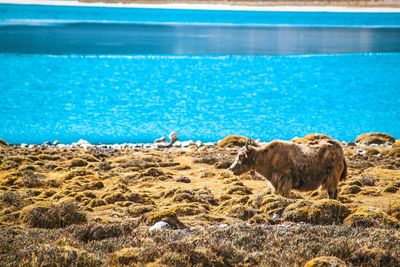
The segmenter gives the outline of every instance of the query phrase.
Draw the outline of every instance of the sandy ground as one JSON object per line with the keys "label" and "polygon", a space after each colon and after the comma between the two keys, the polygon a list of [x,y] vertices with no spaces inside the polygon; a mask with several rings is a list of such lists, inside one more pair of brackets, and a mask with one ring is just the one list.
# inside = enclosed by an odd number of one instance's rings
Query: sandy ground
{"label": "sandy ground", "polygon": [[[64,253],[65,246],[83,253],[103,253],[100,258],[89,258],[99,265],[108,264],[114,260],[123,265],[125,257],[131,252],[136,256],[126,262],[159,263],[166,261],[167,265],[177,265],[157,253],[145,258],[138,258],[138,249],[147,250],[159,243],[140,244],[147,238],[149,227],[160,221],[166,221],[174,230],[170,233],[175,236],[168,242],[190,242],[178,233],[179,229],[187,229],[196,233],[190,238],[201,238],[197,235],[219,235],[218,229],[231,229],[238,227],[248,234],[254,231],[261,231],[260,236],[279,230],[280,225],[287,225],[297,237],[312,234],[307,231],[338,231],[338,235],[344,231],[350,231],[344,239],[355,246],[359,235],[366,239],[365,232],[378,231],[377,238],[382,241],[381,251],[373,258],[381,260],[390,255],[389,265],[400,261],[400,238],[397,231],[389,247],[386,235],[394,236],[391,229],[400,229],[400,148],[398,142],[393,145],[378,145],[364,146],[351,144],[343,145],[349,169],[348,178],[340,184],[339,201],[326,200],[326,192],[322,190],[304,193],[293,191],[291,197],[287,199],[274,195],[265,179],[249,175],[235,176],[227,170],[239,149],[233,143],[226,146],[191,146],[184,148],[120,148],[88,146],[40,146],[28,147],[0,145],[0,237],[0,261],[12,266],[35,260],[44,264],[58,253]],[[307,257],[290,253],[281,260],[298,265],[304,264],[305,260],[324,253],[318,250],[308,252]],[[331,254],[355,265],[372,263],[371,258],[353,260],[344,254],[330,251]],[[38,242],[30,238],[36,233],[46,244],[30,246],[28,250],[13,251],[21,243]],[[112,247],[97,249],[82,239],[101,240],[100,245],[116,236]],[[209,263],[228,256],[218,255],[214,251],[205,253]],[[277,259],[267,253],[253,264],[267,263]],[[138,235],[135,245],[123,240],[132,234],[123,234],[125,230]],[[100,237],[91,237],[94,227],[101,227]],[[178,252],[178,259],[183,261],[183,266],[192,263]],[[46,246],[62,246],[60,251],[48,251]],[[233,253],[244,253],[241,244]],[[42,258],[31,254],[39,248]],[[83,230],[85,234],[78,243],[76,238]],[[16,244],[12,249],[4,246],[10,242]],[[259,228],[263,225],[270,225],[277,228]],[[238,256],[236,264],[242,263],[243,259]],[[260,242],[260,253],[266,249]],[[171,253],[170,246],[162,248]],[[327,236],[331,243],[334,234]],[[201,248],[208,250],[212,244]],[[303,229],[304,222],[310,227]],[[187,252],[191,255],[196,248]],[[245,224],[250,228],[242,229]],[[367,243],[376,241],[368,239]]]}
{"label": "sandy ground", "polygon": [[272,1],[268,2],[248,1],[236,1],[232,2],[224,1],[161,1],[108,1],[86,0],[82,1],[68,0],[0,0],[0,4],[22,4],[45,5],[76,6],[94,6],[105,7],[144,8],[179,9],[217,10],[232,10],[263,11],[314,12],[382,12],[395,13],[400,12],[400,4],[397,0],[381,1],[339,1],[335,2],[313,1],[305,1],[304,3],[300,1],[295,2],[291,1]]}

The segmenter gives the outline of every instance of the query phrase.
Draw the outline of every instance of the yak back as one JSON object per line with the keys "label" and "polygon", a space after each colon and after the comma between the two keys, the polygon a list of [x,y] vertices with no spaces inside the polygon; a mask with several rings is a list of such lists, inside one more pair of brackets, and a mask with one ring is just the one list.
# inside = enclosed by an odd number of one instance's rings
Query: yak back
{"label": "yak back", "polygon": [[332,140],[319,140],[304,144],[297,144],[293,142],[283,141],[274,141],[259,149],[259,155],[265,159],[264,163],[268,161],[270,166],[266,166],[268,175],[276,174],[289,176],[293,179],[292,183],[294,189],[303,190],[311,190],[316,189],[333,170],[337,165],[337,161],[344,161],[343,152],[339,142]]}

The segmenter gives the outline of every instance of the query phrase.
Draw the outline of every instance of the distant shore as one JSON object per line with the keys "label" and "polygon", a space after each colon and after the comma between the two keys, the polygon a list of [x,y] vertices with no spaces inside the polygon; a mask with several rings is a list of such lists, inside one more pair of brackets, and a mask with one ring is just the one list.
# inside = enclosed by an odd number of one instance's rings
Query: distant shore
{"label": "distant shore", "polygon": [[[105,7],[124,8],[145,8],[168,9],[180,9],[203,10],[221,10],[244,11],[274,11],[297,12],[373,12],[392,13],[396,13],[400,12],[400,3],[396,3],[389,1],[383,1],[380,3],[374,3],[366,0],[365,5],[356,5],[351,1],[328,1],[329,5],[324,5],[325,1],[313,2],[313,5],[306,5],[300,1],[295,2],[281,1],[272,2],[270,1],[259,1],[255,2],[249,1],[202,1],[174,2],[166,0],[154,1],[121,1],[111,1],[105,0],[101,1],[89,0],[79,1],[57,0],[0,0],[0,4],[14,4],[37,5],[77,6]],[[333,4],[335,2],[343,2],[341,5]]]}

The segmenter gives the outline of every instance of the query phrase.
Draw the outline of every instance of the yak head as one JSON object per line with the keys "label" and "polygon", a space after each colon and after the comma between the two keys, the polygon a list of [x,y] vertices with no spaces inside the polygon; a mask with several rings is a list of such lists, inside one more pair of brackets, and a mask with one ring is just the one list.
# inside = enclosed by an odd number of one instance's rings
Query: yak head
{"label": "yak head", "polygon": [[249,140],[247,140],[245,146],[240,149],[236,158],[232,165],[230,166],[229,170],[233,172],[236,175],[240,175],[249,171],[253,169],[256,160],[257,152],[256,148],[249,145]]}

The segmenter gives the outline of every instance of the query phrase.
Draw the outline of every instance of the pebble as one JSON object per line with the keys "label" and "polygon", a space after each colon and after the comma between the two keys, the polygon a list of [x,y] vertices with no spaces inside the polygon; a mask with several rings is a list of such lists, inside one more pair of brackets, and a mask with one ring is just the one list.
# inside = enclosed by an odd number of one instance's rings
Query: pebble
{"label": "pebble", "polygon": [[60,141],[56,140],[53,142],[53,146],[54,144],[55,146],[59,144],[59,142]]}
{"label": "pebble", "polygon": [[358,150],[357,153],[359,155],[366,155],[367,151],[365,150]]}
{"label": "pebble", "polygon": [[230,226],[227,224],[219,224],[218,227],[221,228],[226,228]]}
{"label": "pebble", "polygon": [[160,222],[157,222],[149,228],[150,233],[151,232],[153,231],[160,230],[170,228],[170,225],[166,222],[162,221],[158,221]]}

